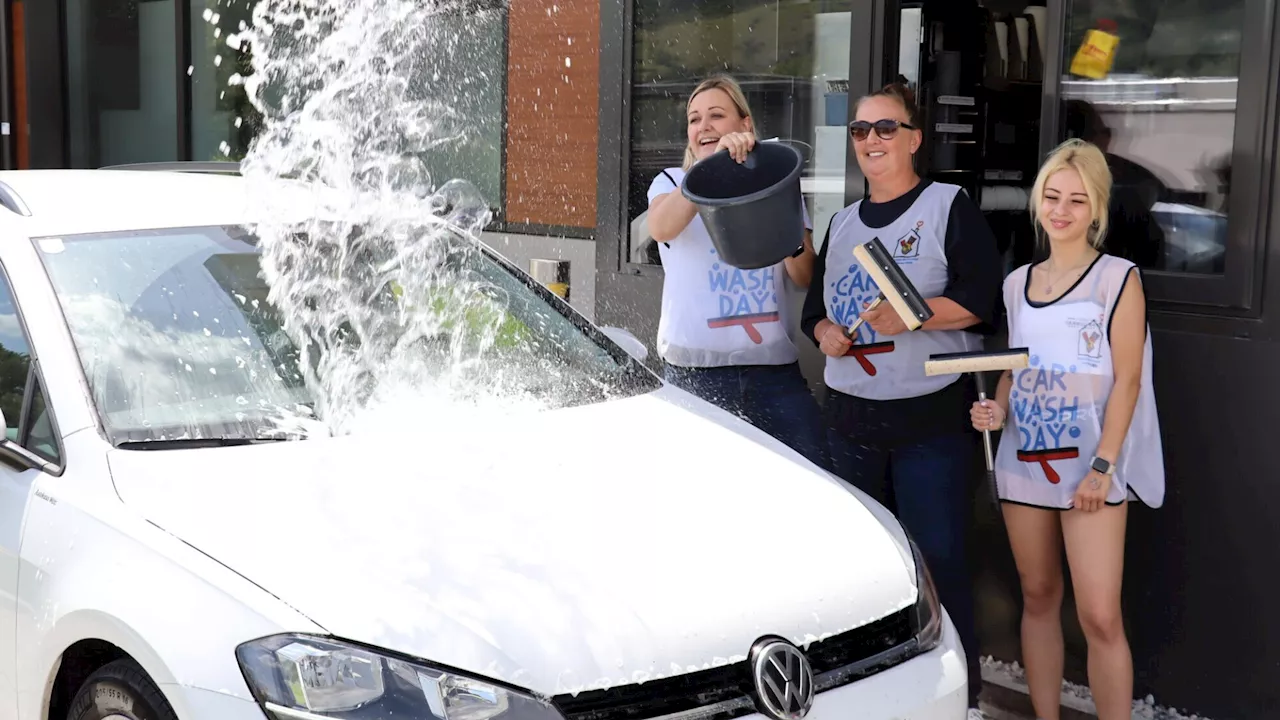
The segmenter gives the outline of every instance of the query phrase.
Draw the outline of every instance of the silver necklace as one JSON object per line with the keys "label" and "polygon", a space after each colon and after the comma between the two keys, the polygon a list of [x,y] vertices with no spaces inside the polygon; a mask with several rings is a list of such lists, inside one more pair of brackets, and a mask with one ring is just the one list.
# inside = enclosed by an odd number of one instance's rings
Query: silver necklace
{"label": "silver necklace", "polygon": [[1050,278],[1046,285],[1045,289],[1046,293],[1052,293],[1054,290],[1054,285],[1060,280],[1062,280],[1069,276],[1068,274],[1080,271],[1091,263],[1095,258],[1091,257],[1085,262],[1070,268],[1062,275],[1056,278],[1046,269],[1046,273]]}

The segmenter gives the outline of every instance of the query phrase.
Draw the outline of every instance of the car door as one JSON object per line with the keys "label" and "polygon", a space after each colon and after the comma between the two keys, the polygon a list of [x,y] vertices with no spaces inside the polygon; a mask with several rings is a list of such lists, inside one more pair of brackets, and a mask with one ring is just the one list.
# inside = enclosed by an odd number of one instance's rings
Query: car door
{"label": "car door", "polygon": [[0,442],[0,720],[17,720],[17,687],[16,626],[20,547],[26,511],[37,479],[46,469],[60,464],[60,449],[38,370],[38,364],[31,351],[27,333],[4,268],[0,265],[0,409],[4,416],[4,435]]}

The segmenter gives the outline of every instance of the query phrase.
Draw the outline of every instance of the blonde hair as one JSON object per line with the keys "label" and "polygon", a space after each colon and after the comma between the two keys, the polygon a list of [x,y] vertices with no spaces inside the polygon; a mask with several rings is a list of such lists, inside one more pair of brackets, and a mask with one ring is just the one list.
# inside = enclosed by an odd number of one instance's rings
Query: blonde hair
{"label": "blonde hair", "polygon": [[1047,181],[1056,172],[1066,169],[1075,170],[1080,178],[1090,203],[1093,221],[1088,234],[1088,241],[1096,250],[1101,248],[1108,229],[1108,212],[1112,182],[1112,176],[1104,154],[1096,145],[1080,139],[1073,138],[1062,143],[1049,156],[1039,171],[1030,198],[1029,207],[1037,236],[1043,243],[1043,233],[1039,215]]}
{"label": "blonde hair", "polygon": [[[747,100],[739,84],[731,76],[722,74],[710,77],[701,82],[690,95],[686,104],[686,115],[694,99],[703,92],[714,89],[723,90],[729,97],[740,117],[744,119],[752,118],[752,116]],[[682,169],[687,170],[696,162],[697,158],[692,144],[687,144]],[[752,131],[755,135],[754,122]]]}

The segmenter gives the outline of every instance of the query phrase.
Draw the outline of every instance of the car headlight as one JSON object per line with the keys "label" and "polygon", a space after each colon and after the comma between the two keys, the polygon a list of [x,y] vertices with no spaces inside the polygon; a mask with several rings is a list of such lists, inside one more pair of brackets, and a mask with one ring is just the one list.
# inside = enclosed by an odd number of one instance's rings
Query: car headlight
{"label": "car headlight", "polygon": [[369,649],[329,639],[298,635],[282,635],[249,642],[237,647],[237,659],[253,694],[272,720],[381,720],[387,717],[408,720],[563,720],[563,716],[552,706],[532,696],[476,678],[385,655]]}
{"label": "car headlight", "polygon": [[929,571],[922,555],[914,540],[908,537],[915,568],[918,597],[914,606],[912,616],[912,625],[919,648],[923,652],[928,652],[938,646],[942,639],[943,618],[942,607]]}

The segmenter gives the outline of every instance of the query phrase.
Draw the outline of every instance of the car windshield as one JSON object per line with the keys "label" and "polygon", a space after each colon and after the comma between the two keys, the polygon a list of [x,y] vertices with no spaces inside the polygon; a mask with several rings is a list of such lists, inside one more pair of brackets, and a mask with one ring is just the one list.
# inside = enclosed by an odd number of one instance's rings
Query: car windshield
{"label": "car windshield", "polygon": [[[261,252],[253,232],[236,225],[35,238],[35,243],[55,289],[105,429],[113,444],[184,438],[255,438],[272,435],[279,410],[321,414],[300,366],[300,352],[282,328],[280,315],[268,300],[268,287],[260,271]],[[561,407],[598,402],[648,391],[661,385],[656,378],[597,330],[559,306],[559,300],[485,251],[450,254],[450,262],[488,296],[483,307],[500,313],[484,371],[519,378],[521,390],[535,397],[542,407]],[[448,364],[448,341],[427,337],[415,352],[440,354],[438,365]]]}

